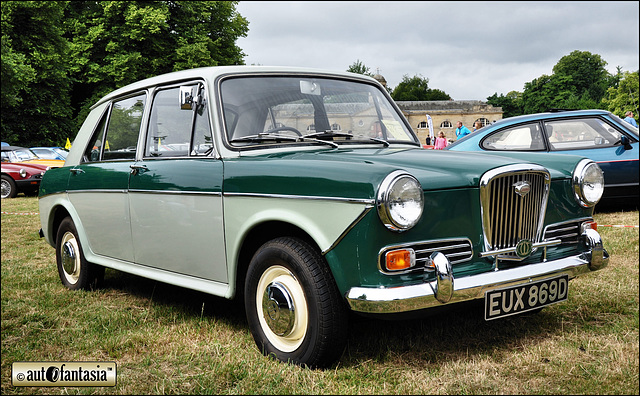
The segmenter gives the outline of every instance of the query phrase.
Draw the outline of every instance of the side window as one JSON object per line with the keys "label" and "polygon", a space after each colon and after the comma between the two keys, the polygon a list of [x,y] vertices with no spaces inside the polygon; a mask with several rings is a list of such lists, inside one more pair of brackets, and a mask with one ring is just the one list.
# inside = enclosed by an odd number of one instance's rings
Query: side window
{"label": "side window", "polygon": [[146,98],[145,93],[137,96],[114,102],[111,111],[106,132],[106,136],[102,150],[102,160],[119,159],[134,159],[136,150],[137,142],[143,115]]}
{"label": "side window", "polygon": [[191,90],[199,95],[195,109],[182,109],[179,102],[180,92],[180,87],[174,87],[158,91],[153,100],[145,148],[145,157],[183,157],[209,154],[212,144],[212,136],[208,116],[207,107],[204,101],[204,95],[201,89],[201,85],[193,85]]}
{"label": "side window", "polygon": [[589,118],[585,119],[576,119],[545,122],[545,128],[550,144],[552,150],[565,150],[591,148],[608,147],[614,146],[620,139],[621,133],[602,120],[595,118]]}
{"label": "side window", "polygon": [[521,125],[499,131],[484,139],[481,144],[483,148],[490,150],[534,151],[544,150],[545,148],[543,139],[539,124],[533,124]]}

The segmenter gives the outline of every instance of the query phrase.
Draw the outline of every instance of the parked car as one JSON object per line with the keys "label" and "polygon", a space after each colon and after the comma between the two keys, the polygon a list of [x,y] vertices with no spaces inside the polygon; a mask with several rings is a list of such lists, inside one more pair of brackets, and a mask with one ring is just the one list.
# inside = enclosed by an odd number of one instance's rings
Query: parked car
{"label": "parked car", "polygon": [[499,152],[512,151],[545,152],[557,154],[571,154],[584,156],[593,160],[603,169],[605,181],[605,189],[602,202],[631,202],[637,205],[639,196],[639,143],[638,129],[610,112],[602,110],[578,110],[576,111],[561,111],[535,114],[506,118],[486,127],[455,142],[446,149],[454,151],[480,151]]}
{"label": "parked car", "polygon": [[494,320],[567,300],[570,279],[604,268],[610,260],[591,214],[603,191],[603,174],[597,163],[584,157],[525,153],[483,154],[423,149],[411,127],[382,85],[372,78],[357,74],[308,69],[253,66],[222,66],[182,71],[142,80],[112,92],[93,105],[72,146],[64,167],[46,171],[39,193],[41,235],[55,248],[58,274],[67,289],[90,289],[101,281],[105,267],[231,299],[239,296],[244,302],[249,328],[262,354],[309,367],[328,367],[341,356],[347,337],[349,312],[395,319],[466,301],[485,301],[485,319]]}
{"label": "parked car", "polygon": [[63,166],[65,161],[64,160],[50,159],[44,159],[37,156],[34,152],[27,148],[15,146],[1,146],[1,162],[23,163],[38,164],[50,167],[51,168],[57,168]]}
{"label": "parked car", "polygon": [[37,194],[43,174],[44,174],[49,167],[38,164],[33,164],[15,163],[1,162],[1,199],[16,197],[18,193],[23,193],[27,195]]}
{"label": "parked car", "polygon": [[68,156],[68,151],[61,147],[31,147],[30,150],[36,154],[39,158],[46,159],[66,160],[67,154]]}

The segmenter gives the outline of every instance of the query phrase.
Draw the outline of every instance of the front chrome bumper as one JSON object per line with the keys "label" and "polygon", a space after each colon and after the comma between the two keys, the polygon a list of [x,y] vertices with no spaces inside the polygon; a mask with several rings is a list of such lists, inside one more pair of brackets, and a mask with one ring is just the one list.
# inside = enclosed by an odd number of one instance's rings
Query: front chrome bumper
{"label": "front chrome bumper", "polygon": [[575,256],[534,264],[454,279],[451,264],[442,253],[436,252],[432,254],[431,259],[436,271],[436,280],[415,285],[388,288],[354,287],[347,292],[346,298],[353,311],[367,313],[397,313],[429,308],[441,305],[483,298],[487,291],[525,284],[561,275],[568,275],[569,279],[606,267],[609,260],[609,253],[604,249],[600,235],[592,229],[586,229],[582,235],[582,242],[589,248],[585,252]]}

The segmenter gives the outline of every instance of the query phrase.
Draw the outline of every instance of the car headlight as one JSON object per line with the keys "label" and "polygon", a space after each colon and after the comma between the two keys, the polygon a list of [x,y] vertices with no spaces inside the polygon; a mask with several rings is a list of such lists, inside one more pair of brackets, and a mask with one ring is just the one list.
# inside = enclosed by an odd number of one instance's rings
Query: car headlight
{"label": "car headlight", "polygon": [[27,177],[27,173],[25,169],[21,168],[19,171],[19,175],[23,178],[26,178]]}
{"label": "car headlight", "polygon": [[583,158],[577,165],[573,173],[572,179],[575,197],[578,202],[584,207],[591,207],[597,204],[600,200],[604,191],[604,176],[600,167],[594,162]]}
{"label": "car headlight", "polygon": [[420,219],[423,209],[423,205],[424,199],[422,187],[416,178],[406,172],[400,171],[394,171],[387,176],[382,182],[379,188],[377,196],[377,208],[379,216],[383,224],[391,230],[398,231],[404,231],[413,227]]}

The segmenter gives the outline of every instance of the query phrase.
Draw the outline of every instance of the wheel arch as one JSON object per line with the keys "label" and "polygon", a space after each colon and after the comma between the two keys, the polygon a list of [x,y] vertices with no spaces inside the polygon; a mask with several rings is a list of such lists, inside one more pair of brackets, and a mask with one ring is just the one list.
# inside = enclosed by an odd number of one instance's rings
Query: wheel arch
{"label": "wheel arch", "polygon": [[238,292],[243,290],[248,268],[252,258],[256,251],[265,243],[270,240],[280,237],[292,237],[301,239],[308,243],[320,253],[320,248],[314,239],[303,229],[293,224],[282,221],[272,220],[257,224],[247,232],[241,244],[237,257],[237,261],[235,269],[235,281],[233,284],[234,289],[232,292],[236,298],[242,298],[243,293]]}

